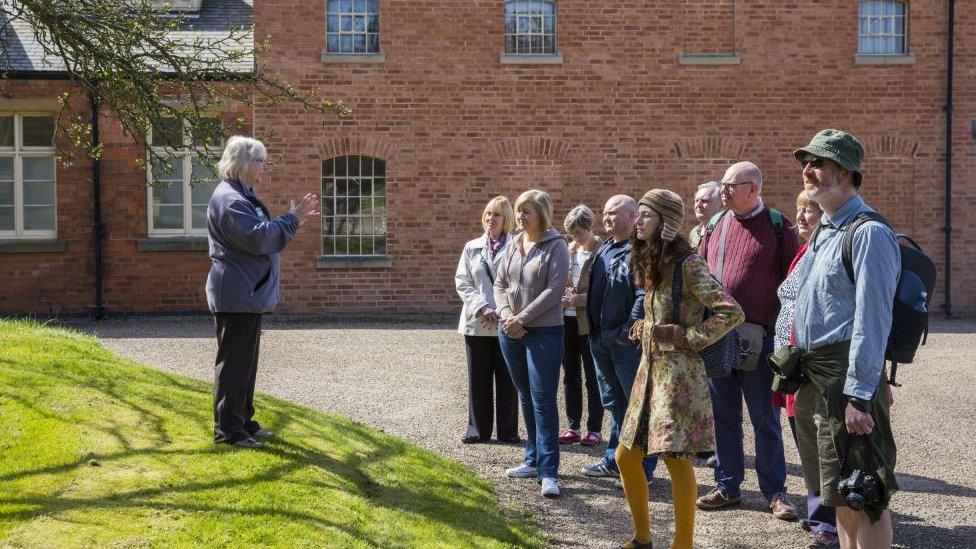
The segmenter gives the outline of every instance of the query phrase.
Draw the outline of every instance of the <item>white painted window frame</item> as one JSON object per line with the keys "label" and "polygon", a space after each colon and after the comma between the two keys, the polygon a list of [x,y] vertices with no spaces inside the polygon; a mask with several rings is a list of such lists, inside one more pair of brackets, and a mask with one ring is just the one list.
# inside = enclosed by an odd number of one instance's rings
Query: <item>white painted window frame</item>
{"label": "white painted window frame", "polygon": [[201,157],[205,153],[215,154],[221,152],[223,148],[223,143],[217,147],[202,147],[193,145],[188,124],[184,118],[182,126],[182,147],[152,146],[153,141],[152,128],[147,132],[147,138],[151,151],[162,158],[182,158],[182,187],[183,229],[164,229],[154,227],[153,213],[154,182],[151,158],[147,154],[147,225],[149,237],[198,236],[207,236],[207,227],[196,229],[192,228],[192,167],[193,159]]}
{"label": "white painted window frame", "polygon": [[[57,222],[58,216],[56,146],[44,147],[29,147],[23,146],[23,117],[38,116],[56,118],[55,113],[47,111],[0,111],[0,116],[14,116],[14,147],[0,147],[0,157],[13,157],[14,185],[14,204],[15,226],[13,231],[0,231],[0,238],[7,239],[47,239],[57,237]],[[24,230],[23,177],[22,159],[26,157],[51,157],[54,164],[54,210],[55,228],[51,230]]]}
{"label": "white painted window frame", "polygon": [[[368,4],[364,11],[355,11],[353,7],[350,11],[343,11],[331,12],[328,9],[329,0],[324,0],[326,13],[325,24],[325,46],[323,54],[330,56],[376,56],[381,54],[382,28],[381,8],[377,0],[377,8],[375,12],[369,11]],[[363,52],[351,52],[341,51],[341,35],[346,34],[355,36],[362,35],[366,37],[367,51]],[[350,31],[348,32],[340,30],[343,16],[360,16],[366,19],[365,31]],[[338,34],[340,37],[340,51],[335,51],[329,50],[329,38],[330,34]],[[333,16],[339,17],[340,31],[334,32],[330,32],[328,28],[328,19]],[[379,28],[376,33],[369,32],[369,28],[368,17],[374,15],[377,17]],[[369,51],[369,35],[377,33],[377,47],[376,51]]]}
{"label": "white painted window frame", "polygon": [[[503,23],[505,28],[503,48],[503,55],[508,56],[520,56],[533,57],[548,56],[550,57],[559,55],[558,32],[558,3],[554,0],[531,0],[531,4],[551,4],[553,8],[553,28],[551,34],[545,32],[544,23],[544,18],[546,15],[541,12],[535,13],[523,14],[516,12],[514,16],[516,20],[516,32],[513,34],[507,32],[507,19],[509,16],[505,11],[505,6],[509,1],[503,2]],[[546,36],[552,36],[553,44],[553,51],[533,52],[516,52],[507,50],[508,36],[515,36],[517,44],[517,38],[521,36],[539,36],[543,37],[543,43]],[[540,17],[543,30],[543,33],[536,33],[520,32],[519,25],[519,21],[528,17]]]}
{"label": "white painted window frame", "polygon": [[[858,5],[858,26],[857,55],[865,57],[909,56],[909,2],[902,0],[862,0]],[[862,40],[872,38],[902,38],[904,46],[903,51],[885,52],[866,52],[861,49]],[[870,26],[871,20],[891,20],[892,33],[870,33]],[[861,11],[869,1],[880,1],[881,7],[881,15],[861,15]],[[904,15],[893,14],[893,7],[891,13],[886,12],[886,6],[893,6],[900,3],[904,9]],[[903,19],[903,33],[894,33],[897,19]],[[862,22],[867,19],[867,34],[861,34]]]}
{"label": "white painted window frame", "polygon": [[[325,230],[326,226],[326,219],[330,217],[336,219],[340,215],[333,210],[332,216],[325,214],[326,207],[322,205],[322,222],[320,236],[320,248],[322,257],[333,258],[356,258],[385,257],[389,256],[389,171],[384,171],[384,176],[376,176],[376,169],[370,176],[339,176],[333,175],[327,176],[324,172],[324,166],[326,161],[354,157],[367,157],[387,163],[386,159],[365,154],[348,154],[323,159],[320,165],[321,181],[321,196],[323,201],[330,200],[335,200],[341,196],[336,191],[329,196],[325,191],[326,178],[330,177],[335,188],[337,184],[337,177],[345,180],[354,179],[370,181],[372,190],[369,196],[372,201],[377,198],[375,183],[377,179],[383,179],[385,191],[382,197],[385,201],[383,217],[373,214],[374,227],[371,235],[359,235],[360,238],[373,238],[373,253],[339,254],[325,250],[323,241],[325,237],[351,236],[343,235],[327,234]],[[380,253],[376,252],[376,243],[378,238],[385,238],[384,252]],[[375,222],[382,222],[382,235],[376,228]],[[348,192],[341,198],[350,198]],[[347,214],[342,213],[342,217],[351,217]],[[360,214],[360,218],[365,217]]]}

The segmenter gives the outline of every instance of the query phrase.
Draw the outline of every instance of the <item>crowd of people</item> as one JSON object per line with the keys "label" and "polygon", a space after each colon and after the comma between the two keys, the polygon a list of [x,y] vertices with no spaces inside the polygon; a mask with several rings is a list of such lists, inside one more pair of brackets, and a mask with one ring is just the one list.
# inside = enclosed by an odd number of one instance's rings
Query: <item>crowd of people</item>
{"label": "crowd of people", "polygon": [[[572,208],[563,223],[564,234],[554,228],[552,197],[540,190],[527,190],[512,203],[504,196],[490,200],[481,215],[483,234],[465,244],[454,279],[463,304],[458,330],[464,336],[468,367],[468,424],[462,443],[520,443],[517,402],[526,431],[523,460],[504,471],[509,478],[536,478],[545,497],[559,497],[560,444],[602,445],[604,413],[610,416],[603,457],[581,469],[582,476],[618,478],[633,521],[634,536],[623,548],[652,547],[647,490],[659,460],[664,461],[672,483],[675,524],[672,547],[692,547],[696,510],[709,511],[739,505],[745,473],[743,399],[754,431],[757,480],[773,517],[791,522],[799,517],[788,495],[780,408],[785,407],[803,469],[811,547],[890,548],[892,531],[888,501],[898,487],[893,474],[896,452],[888,413],[892,399],[883,365],[901,265],[897,237],[883,220],[862,221],[871,208],[860,198],[862,146],[851,134],[827,128],[796,151],[803,188],[796,201],[795,224],[762,201],[763,172],[749,161],[731,165],[720,180],[701,184],[694,197],[696,224],[686,238],[684,200],[670,189],[651,189],[638,198],[618,194],[607,199],[602,212],[604,239],[594,236],[595,212],[583,205]],[[255,139],[235,136],[228,140],[218,167],[220,181],[208,204],[207,223],[212,266],[206,284],[207,302],[214,316],[218,342],[213,405],[215,442],[256,449],[275,434],[254,421],[253,397],[263,314],[273,311],[278,299],[279,256],[307,220],[316,215],[317,198],[311,194],[292,202],[288,212],[275,218],[254,192],[269,167],[265,146]],[[693,465],[695,458],[708,458],[714,467],[714,488],[698,497]],[[562,370],[568,428],[560,433],[558,395]],[[584,388],[587,426],[583,430]]]}
{"label": "crowd of people", "polygon": [[[753,162],[731,164],[721,180],[700,184],[694,197],[695,225],[686,236],[683,198],[669,189],[651,189],[638,199],[625,195],[610,196],[602,211],[604,239],[594,236],[595,213],[584,204],[571,208],[563,223],[564,234],[553,228],[553,204],[547,192],[532,189],[520,194],[513,205],[505,196],[492,199],[482,213],[483,234],[465,244],[454,280],[463,305],[458,332],[464,335],[468,358],[469,422],[462,443],[487,442],[494,432],[500,442],[517,442],[516,394],[526,429],[524,459],[504,472],[508,477],[537,479],[544,497],[559,497],[559,444],[602,445],[604,411],[610,416],[604,457],[580,470],[583,476],[618,478],[633,520],[634,536],[623,548],[652,547],[648,510],[648,483],[661,459],[671,477],[675,522],[673,547],[692,547],[695,513],[739,505],[745,473],[743,399],[754,434],[757,481],[773,517],[792,522],[799,518],[786,489],[786,463],[780,417],[784,407],[803,468],[810,547],[891,547],[892,535],[888,500],[897,487],[893,474],[895,451],[888,413],[893,402],[884,371],[884,352],[890,328],[892,301],[900,270],[897,238],[889,226],[879,220],[863,224],[853,235],[853,277],[844,272],[842,238],[856,214],[872,211],[860,196],[862,145],[851,134],[827,128],[794,152],[802,182],[792,221],[762,201],[763,173]],[[881,481],[859,492],[847,456],[866,449]],[[714,487],[699,497],[693,467],[696,457],[714,466]],[[561,433],[557,406],[562,369],[567,428]],[[736,351],[723,353],[731,332]],[[583,430],[584,379],[587,425]]]}

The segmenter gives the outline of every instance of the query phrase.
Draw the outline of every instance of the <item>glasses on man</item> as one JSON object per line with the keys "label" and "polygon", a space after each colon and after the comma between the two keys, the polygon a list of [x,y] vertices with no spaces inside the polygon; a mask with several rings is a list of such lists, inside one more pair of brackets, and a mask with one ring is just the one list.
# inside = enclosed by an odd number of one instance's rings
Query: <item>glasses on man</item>
{"label": "glasses on man", "polygon": [[800,160],[801,167],[805,169],[808,165],[815,169],[821,169],[829,159],[813,156],[809,156]]}
{"label": "glasses on man", "polygon": [[736,183],[726,182],[721,182],[720,184],[723,191],[725,190],[734,191],[736,187],[743,185],[751,184],[754,182],[748,181]]}

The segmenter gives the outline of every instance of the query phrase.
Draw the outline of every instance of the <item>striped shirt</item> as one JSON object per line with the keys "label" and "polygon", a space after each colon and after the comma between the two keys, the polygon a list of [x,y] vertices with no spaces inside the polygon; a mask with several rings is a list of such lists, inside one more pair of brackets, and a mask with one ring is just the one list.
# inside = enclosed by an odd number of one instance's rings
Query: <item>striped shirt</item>
{"label": "striped shirt", "polygon": [[884,357],[892,316],[892,305],[900,270],[900,254],[895,234],[890,228],[879,222],[866,222],[856,231],[853,242],[853,267],[856,284],[850,281],[842,262],[842,249],[847,227],[858,213],[873,211],[859,196],[854,196],[831,217],[825,213],[807,252],[808,257],[796,267],[801,284],[795,304],[794,329],[797,347],[809,351],[849,339],[851,343],[844,394],[870,401],[878,386],[884,366]]}

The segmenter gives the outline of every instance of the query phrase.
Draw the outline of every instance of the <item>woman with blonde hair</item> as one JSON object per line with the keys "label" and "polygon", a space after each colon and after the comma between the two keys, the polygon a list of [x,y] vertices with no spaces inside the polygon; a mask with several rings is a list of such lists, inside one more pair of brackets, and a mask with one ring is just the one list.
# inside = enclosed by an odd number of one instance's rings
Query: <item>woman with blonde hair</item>
{"label": "woman with blonde hair", "polygon": [[264,445],[253,437],[268,438],[273,434],[253,419],[255,411],[253,405],[262,315],[273,311],[279,298],[279,255],[294,237],[299,227],[316,214],[317,196],[307,193],[297,204],[292,200],[288,213],[272,219],[269,209],[257,198],[255,187],[260,186],[268,169],[268,156],[264,144],[253,138],[233,136],[227,142],[218,166],[220,182],[212,193],[207,210],[208,241],[212,264],[206,284],[208,306],[215,319],[218,346],[215,367],[214,400],[214,438],[216,442],[257,449]]}
{"label": "woman with blonde hair", "polygon": [[530,190],[520,194],[515,205],[517,223],[521,231],[503,251],[494,285],[494,293],[500,318],[499,335],[502,352],[518,392],[527,433],[523,463],[506,470],[507,476],[514,478],[536,477],[541,485],[541,494],[546,497],[559,496],[559,488],[556,480],[559,462],[557,397],[560,365],[563,353],[563,311],[561,303],[569,271],[568,247],[565,238],[551,227],[553,212],[550,195],[542,191]]}
{"label": "woman with blonde hair", "polygon": [[719,339],[744,320],[742,308],[710,274],[706,263],[693,252],[681,231],[685,207],[680,196],[669,190],[653,189],[640,198],[631,258],[631,270],[638,285],[645,289],[644,320],[635,324],[630,337],[642,340],[643,353],[620,434],[616,460],[634,524],[635,535],[625,548],[652,548],[648,509],[648,488],[642,462],[647,454],[663,458],[671,477],[675,516],[673,548],[692,548],[693,539],[696,489],[692,460],[697,453],[714,449],[714,423],[706,375],[699,352]]}
{"label": "woman with blonde hair", "polygon": [[515,215],[509,200],[502,195],[489,200],[482,213],[481,220],[484,234],[466,243],[461,254],[455,277],[456,289],[463,303],[458,332],[464,336],[468,371],[468,428],[461,441],[466,444],[490,441],[494,421],[497,428],[497,440],[504,442],[518,443],[518,413],[515,388],[501,353],[497,324],[499,319],[493,289],[502,250],[509,240],[514,224]]}

